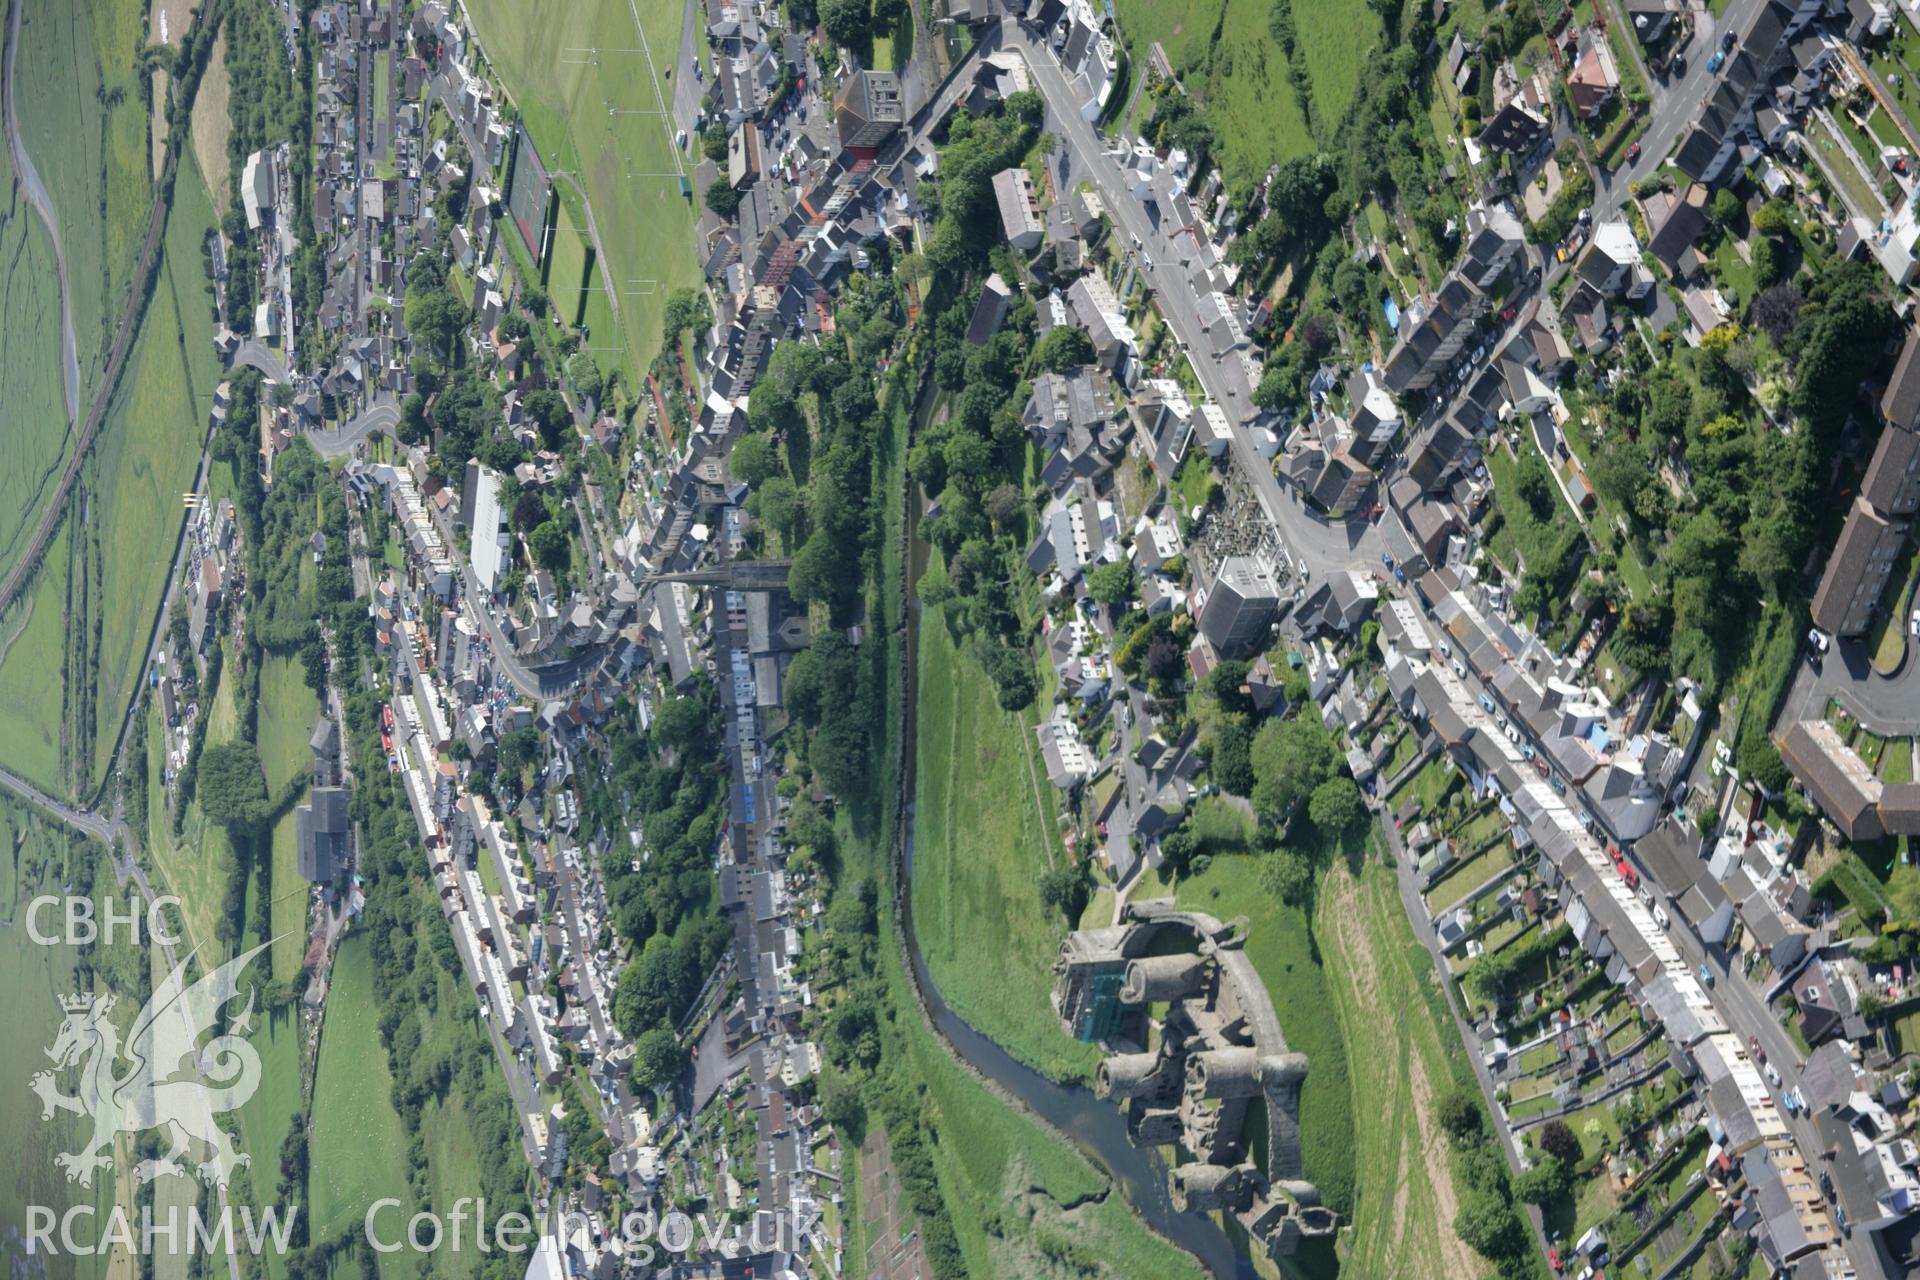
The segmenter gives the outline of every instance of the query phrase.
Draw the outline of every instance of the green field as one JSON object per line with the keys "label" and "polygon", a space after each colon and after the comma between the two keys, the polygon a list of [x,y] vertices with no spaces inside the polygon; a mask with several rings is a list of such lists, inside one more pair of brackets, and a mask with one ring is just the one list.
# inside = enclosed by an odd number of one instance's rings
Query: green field
{"label": "green field", "polygon": [[[0,381],[7,392],[7,431],[0,433],[0,568],[11,566],[60,477],[73,440],[66,406],[60,335],[61,313],[53,245],[43,223],[17,192],[0,225]],[[13,190],[13,175],[5,148],[0,148],[0,189]]]}
{"label": "green field", "polygon": [[407,1174],[408,1136],[390,1100],[391,1078],[376,1026],[372,958],[365,942],[351,936],[341,945],[334,966],[314,1092],[309,1191],[312,1237],[318,1240],[330,1240],[343,1230],[356,1229],[372,1201],[387,1196],[411,1203]]}
{"label": "green field", "polygon": [[[13,855],[0,860],[0,916],[17,926],[0,929],[0,989],[6,990],[10,1022],[0,1055],[0,1133],[7,1134],[8,1157],[0,1177],[0,1221],[13,1226],[26,1222],[26,1205],[45,1205],[61,1213],[70,1205],[90,1204],[103,1216],[114,1199],[115,1179],[112,1167],[96,1174],[94,1187],[88,1191],[69,1183],[53,1160],[58,1153],[80,1150],[90,1129],[85,1120],[68,1116],[52,1124],[41,1120],[41,1103],[26,1085],[33,1074],[50,1066],[44,1049],[53,1043],[61,1021],[60,998],[79,990],[75,969],[77,948],[34,945],[22,923],[22,903],[40,894],[60,894],[85,857],[96,856],[33,812],[8,798],[0,800],[0,838]],[[32,1273],[79,1279],[109,1275],[107,1259],[61,1257],[44,1273],[36,1263]],[[139,1004],[122,995],[115,1016],[130,1022]],[[94,1239],[98,1228],[81,1219],[75,1228],[78,1239]],[[63,1080],[64,1092],[73,1092],[71,1076]]]}
{"label": "green field", "polygon": [[0,617],[0,762],[54,795],[67,792],[62,766],[62,734],[63,710],[62,657],[68,630],[63,617],[67,594],[70,519],[61,522],[43,554],[41,565],[28,585]]}
{"label": "green field", "polygon": [[296,868],[296,817],[290,810],[274,827],[271,838],[271,879],[273,898],[270,904],[270,922],[273,936],[272,963],[275,980],[289,979],[298,972],[304,957],[307,917],[312,885],[298,875]]}
{"label": "green field", "polygon": [[583,318],[589,267],[589,251],[583,229],[575,225],[575,219],[567,200],[562,199],[559,204],[548,267],[547,290],[557,315],[569,324],[579,324]]}
{"label": "green field", "polygon": [[1061,1031],[1050,1007],[1051,967],[1067,922],[1039,898],[1039,881],[1050,865],[1063,864],[1066,854],[1052,825],[1052,810],[1042,813],[1034,795],[1051,807],[1057,800],[1037,762],[1031,727],[1040,712],[1009,713],[999,710],[990,679],[947,633],[943,607],[926,611],[920,633],[916,829],[913,899],[916,932],[934,980],[953,1010],[1021,1058],[1057,1078],[1085,1078],[1099,1058],[1093,1047],[1076,1043]]}
{"label": "green field", "polygon": [[56,211],[67,261],[82,388],[93,386],[104,363],[112,322],[125,298],[152,199],[147,110],[137,71],[137,56],[145,38],[147,4],[142,0],[99,0],[85,5],[56,0],[25,0],[19,66],[36,68],[31,92],[17,94],[21,140],[45,184]]}
{"label": "green field", "polygon": [[[880,895],[879,975],[896,1016],[883,1020],[884,1069],[918,1089],[933,1137],[932,1152],[941,1191],[971,1275],[1037,1277],[1064,1274],[1057,1258],[1068,1243],[1093,1261],[1076,1272],[1121,1280],[1202,1280],[1196,1262],[1144,1227],[1119,1193],[1055,1131],[1043,1127],[960,1068],[915,1007],[893,931],[891,896]],[[846,876],[887,884],[888,822],[868,809],[858,820],[846,809],[840,819]],[[883,512],[882,564],[874,589],[873,608],[878,616],[898,616],[899,550],[904,536],[902,503],[891,503]],[[888,393],[876,491],[898,494],[903,491],[906,423],[896,384]],[[887,689],[888,709],[874,745],[878,795],[903,762],[897,715],[903,691],[896,678]],[[878,643],[880,656],[898,660],[904,638],[890,629]],[[877,666],[890,674],[902,669],[889,659]]]}
{"label": "green field", "polygon": [[1370,866],[1356,879],[1343,865],[1324,873],[1311,922],[1296,908],[1281,906],[1259,884],[1256,858],[1216,855],[1206,873],[1178,884],[1178,904],[1224,918],[1245,914],[1252,929],[1245,949],[1267,985],[1291,1049],[1308,1055],[1311,1067],[1300,1099],[1304,1173],[1351,1226],[1342,1245],[1343,1275],[1450,1278],[1485,1274],[1486,1268],[1453,1234],[1451,1224],[1460,1199],[1449,1172],[1446,1141],[1432,1115],[1438,1098],[1469,1070],[1437,986],[1430,956],[1413,937],[1390,872]]}
{"label": "green field", "polygon": [[[1138,79],[1144,77],[1152,43],[1160,42],[1187,91],[1205,102],[1217,142],[1220,164],[1230,189],[1244,189],[1259,181],[1271,165],[1315,149],[1306,114],[1293,93],[1284,56],[1269,30],[1269,6],[1238,0],[1123,0],[1118,7],[1121,30]],[[1345,0],[1292,0],[1298,42],[1308,66],[1322,133],[1330,131],[1353,100],[1365,55],[1382,34],[1379,20],[1368,7]],[[1143,101],[1135,118],[1144,123],[1149,107]]]}
{"label": "green field", "polygon": [[213,221],[211,202],[195,165],[189,159],[180,168],[167,230],[164,263],[136,343],[89,462],[101,572],[99,598],[106,603],[97,651],[94,756],[87,771],[90,781],[105,767],[122,715],[144,668],[146,644],[170,567],[177,532],[185,516],[180,494],[192,486],[220,367],[214,350],[199,245]]}
{"label": "green field", "polygon": [[309,742],[320,712],[319,700],[306,682],[304,669],[296,653],[267,654],[262,667],[256,739],[270,794],[275,793],[290,780],[310,770],[312,757]]}
{"label": "green field", "polygon": [[[1357,91],[1363,59],[1385,33],[1379,18],[1371,5],[1355,5],[1349,0],[1292,0],[1298,38],[1311,71],[1315,108],[1327,128],[1343,116]],[[1267,13],[1255,7],[1264,23]]]}
{"label": "green field", "polygon": [[1439,990],[1431,956],[1413,936],[1391,872],[1371,865],[1357,880],[1338,866],[1322,880],[1314,932],[1329,955],[1330,982],[1352,1076],[1355,1180],[1348,1268],[1359,1276],[1449,1277],[1487,1275],[1489,1267],[1454,1235],[1452,1221],[1466,1189],[1455,1189],[1447,1158],[1447,1141],[1434,1116],[1438,1099],[1459,1081],[1473,1087],[1462,1045]]}
{"label": "green field", "polygon": [[[1119,7],[1122,32],[1137,75],[1144,77],[1151,45],[1159,39],[1188,91],[1205,101],[1218,146],[1220,166],[1231,189],[1251,188],[1274,163],[1313,151],[1314,141],[1287,79],[1285,59],[1269,32],[1266,7],[1248,3],[1230,4],[1222,0],[1158,0],[1142,7],[1123,2]],[[1296,14],[1306,9],[1305,0],[1298,0]]]}
{"label": "green field", "polygon": [[[575,172],[591,200],[602,243],[617,257],[602,267],[602,276],[621,282],[619,336],[596,332],[590,345],[603,369],[623,363],[630,390],[659,349],[666,296],[673,288],[698,284],[691,205],[681,193],[670,127],[656,112],[661,101],[671,101],[671,82],[655,83],[643,56],[626,51],[641,47],[632,5],[620,4],[537,6],[510,0],[478,0],[468,8],[486,54],[508,89],[549,171]],[[667,70],[678,49],[683,6],[671,0],[637,0],[637,11],[656,65]],[[605,51],[586,61],[573,51],[585,48]]]}

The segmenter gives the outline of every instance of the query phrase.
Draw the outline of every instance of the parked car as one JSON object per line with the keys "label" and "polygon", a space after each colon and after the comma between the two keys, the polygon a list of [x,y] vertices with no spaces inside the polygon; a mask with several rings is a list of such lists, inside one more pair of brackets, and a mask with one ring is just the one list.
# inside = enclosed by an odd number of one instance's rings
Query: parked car
{"label": "parked car", "polygon": [[1698,978],[1703,985],[1709,988],[1714,986],[1715,978],[1707,966],[1703,962],[1698,966],[1697,973]]}
{"label": "parked car", "polygon": [[[1824,653],[1828,651],[1830,644],[1829,637],[1817,627],[1809,630],[1807,639],[1810,646],[1817,652]],[[1920,610],[1915,612],[1920,615]]]}
{"label": "parked car", "polygon": [[1728,30],[1722,34],[1720,46],[1721,51],[1730,53],[1735,45],[1736,39],[1736,33],[1732,30]]}
{"label": "parked car", "polygon": [[1710,75],[1718,73],[1727,58],[1724,50],[1719,50],[1712,55],[1706,65],[1706,69]]}

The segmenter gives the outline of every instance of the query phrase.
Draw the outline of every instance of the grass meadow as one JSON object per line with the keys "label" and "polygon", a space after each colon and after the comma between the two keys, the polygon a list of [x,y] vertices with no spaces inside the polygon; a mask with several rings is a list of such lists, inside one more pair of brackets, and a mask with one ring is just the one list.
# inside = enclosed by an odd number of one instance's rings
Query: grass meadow
{"label": "grass meadow", "polygon": [[[1469,1071],[1427,951],[1413,936],[1391,872],[1367,865],[1357,877],[1343,864],[1323,873],[1312,914],[1281,905],[1259,885],[1257,859],[1227,852],[1247,834],[1232,827],[1245,816],[1224,807],[1194,814],[1212,828],[1214,856],[1206,873],[1179,882],[1174,891],[1180,905],[1226,919],[1245,914],[1252,930],[1245,949],[1267,986],[1290,1047],[1311,1059],[1300,1105],[1304,1174],[1348,1221],[1341,1243],[1342,1275],[1450,1278],[1483,1275],[1486,1266],[1454,1236],[1451,1225],[1459,1202],[1449,1171],[1448,1148],[1433,1113],[1439,1098]],[[1333,1260],[1302,1255],[1297,1274],[1321,1276],[1332,1273]],[[1135,899],[1166,895],[1165,886],[1151,877],[1134,892]]]}
{"label": "grass meadow", "polygon": [[1049,1005],[1051,966],[1067,927],[1063,916],[1040,899],[1039,882],[1051,865],[1064,865],[1066,853],[1050,820],[1059,799],[1029,756],[1036,711],[1009,713],[999,709],[992,683],[980,667],[949,635],[942,607],[926,611],[920,633],[916,829],[913,890],[914,924],[933,979],[954,1011],[1022,1059],[1057,1078],[1087,1078],[1099,1056],[1094,1047],[1077,1043],[1061,1031]]}
{"label": "grass meadow", "polygon": [[563,197],[560,201],[547,275],[547,291],[557,314],[569,324],[579,324],[583,317],[588,266],[588,248],[583,220],[577,220],[569,201]]}
{"label": "grass meadow", "polygon": [[[210,956],[224,951],[215,938],[232,856],[224,831],[206,820],[197,804],[190,805],[178,839],[173,835],[162,778],[165,765],[164,733],[155,701],[149,700],[147,715],[148,783],[146,848],[150,863],[159,874],[166,891],[179,898],[188,946]],[[217,719],[209,721],[208,740],[215,743],[231,736],[231,719],[223,733]],[[222,679],[222,696],[231,686],[231,679]]]}
{"label": "grass meadow", "polygon": [[66,610],[71,521],[70,516],[57,527],[29,584],[0,615],[0,763],[54,795],[68,793],[62,755],[64,696],[62,661],[67,641]]}
{"label": "grass meadow", "polygon": [[[8,798],[0,800],[0,838],[8,855],[0,860],[0,917],[16,924],[0,930],[0,990],[6,990],[10,1024],[0,1048],[0,1133],[6,1133],[8,1158],[0,1172],[0,1223],[24,1224],[27,1205],[45,1205],[62,1214],[69,1206],[93,1205],[100,1223],[122,1187],[111,1166],[96,1175],[94,1188],[82,1189],[68,1182],[53,1160],[58,1153],[80,1149],[90,1129],[84,1118],[65,1117],[52,1123],[42,1121],[40,1100],[26,1087],[31,1075],[50,1066],[43,1050],[54,1041],[61,1020],[60,997],[76,992],[77,947],[34,945],[21,919],[25,903],[38,894],[59,894],[77,870],[78,859],[96,855],[27,807]],[[109,1276],[111,1266],[128,1275],[125,1256],[111,1263],[106,1258],[60,1257],[48,1271],[35,1267],[36,1273],[81,1280]],[[130,1022],[140,1003],[123,993],[115,1010],[116,1021]],[[98,1228],[82,1218],[76,1222],[77,1239],[92,1239]],[[63,1081],[65,1091],[72,1092],[71,1077]]]}
{"label": "grass meadow", "polygon": [[[671,105],[671,80],[655,83],[641,54],[612,51],[640,48],[632,8],[624,4],[541,6],[510,0],[477,0],[468,7],[485,53],[504,80],[549,171],[575,172],[591,199],[602,243],[615,260],[601,264],[601,276],[619,289],[620,335],[596,332],[588,345],[603,368],[622,367],[631,392],[660,347],[666,295],[675,287],[698,285],[701,271],[694,255],[693,209],[680,191],[670,124],[657,114],[609,114],[609,107],[654,112],[662,99]],[[676,0],[636,0],[656,69],[668,70],[677,54],[683,8]],[[591,47],[610,51],[590,60],[573,51]]]}
{"label": "grass meadow", "polygon": [[[13,564],[59,480],[75,437],[66,409],[60,335],[61,315],[58,279],[52,242],[42,221],[17,190],[0,223],[0,387],[6,388],[8,429],[0,434],[0,571]],[[0,189],[14,191],[13,176],[5,149],[0,147]]]}
{"label": "grass meadow", "polygon": [[[1380,19],[1370,5],[1357,5],[1348,0],[1293,0],[1297,37],[1310,69],[1315,108],[1326,128],[1341,119],[1355,96],[1364,57],[1385,35]],[[1259,10],[1264,21],[1265,10]]]}
{"label": "grass meadow", "polygon": [[1458,1082],[1472,1088],[1470,1070],[1429,953],[1413,936],[1391,870],[1370,864],[1357,879],[1339,866],[1322,879],[1315,919],[1315,934],[1332,957],[1329,985],[1345,1043],[1353,1096],[1353,1225],[1347,1258],[1353,1274],[1448,1278],[1486,1275],[1488,1265],[1456,1237],[1451,1224],[1467,1189],[1454,1187],[1445,1136],[1435,1116],[1439,1099]]}
{"label": "grass meadow", "polygon": [[[1105,1178],[1066,1142],[980,1083],[960,1066],[916,1009],[893,933],[891,897],[880,895],[880,973],[898,1016],[882,1023],[887,1069],[924,1087],[923,1100],[934,1136],[933,1153],[937,1176],[971,1274],[1050,1278],[1065,1270],[1057,1260],[1067,1243],[1077,1248],[1106,1280],[1201,1280],[1202,1270],[1193,1259],[1144,1227]],[[846,875],[888,883],[887,823],[867,812],[858,823],[845,808],[840,820]],[[884,399],[886,426],[876,491],[901,493],[908,409],[895,383]],[[893,617],[901,603],[896,595],[904,510],[896,503],[884,515],[883,568],[876,578],[875,607],[878,616]],[[895,678],[887,687],[889,709],[875,745],[876,768],[885,776],[901,766],[903,748],[896,731],[901,686]],[[890,632],[882,643],[897,660],[903,636]],[[886,672],[900,669],[887,660]]]}
{"label": "grass meadow", "polygon": [[[1217,144],[1219,162],[1230,188],[1241,191],[1258,182],[1270,166],[1316,149],[1306,112],[1292,90],[1285,57],[1269,30],[1269,6],[1247,0],[1122,0],[1118,7],[1121,32],[1137,75],[1143,75],[1151,45],[1160,42],[1187,91],[1206,103]],[[1321,132],[1329,133],[1353,99],[1364,58],[1383,33],[1378,17],[1366,6],[1350,0],[1293,0],[1296,36],[1308,66]],[[1144,123],[1150,108],[1144,101],[1136,110],[1136,123]]]}
{"label": "grass meadow", "polygon": [[412,1200],[407,1173],[408,1136],[390,1100],[391,1079],[376,1025],[372,957],[364,941],[350,936],[341,944],[334,966],[314,1091],[309,1184],[312,1239],[330,1240],[345,1230],[356,1229],[372,1201],[391,1196],[408,1205]]}
{"label": "grass meadow", "polygon": [[145,38],[145,0],[99,0],[85,5],[58,0],[25,0],[20,64],[36,68],[34,92],[18,96],[21,138],[54,203],[68,264],[76,340],[83,387],[95,381],[104,364],[113,322],[125,298],[153,197],[147,119],[136,72],[137,56]]}
{"label": "grass meadow", "polygon": [[96,778],[113,747],[117,726],[145,666],[144,648],[166,580],[178,531],[186,515],[180,495],[192,485],[220,367],[214,350],[198,244],[213,220],[210,198],[194,164],[185,162],[178,173],[161,274],[139,335],[91,459],[95,522],[102,558],[101,599],[106,602],[96,664],[94,759],[88,773]]}
{"label": "grass meadow", "polygon": [[262,668],[256,738],[270,795],[276,792],[290,780],[310,770],[312,756],[309,741],[320,712],[319,700],[305,681],[305,672],[296,651],[267,654]]}

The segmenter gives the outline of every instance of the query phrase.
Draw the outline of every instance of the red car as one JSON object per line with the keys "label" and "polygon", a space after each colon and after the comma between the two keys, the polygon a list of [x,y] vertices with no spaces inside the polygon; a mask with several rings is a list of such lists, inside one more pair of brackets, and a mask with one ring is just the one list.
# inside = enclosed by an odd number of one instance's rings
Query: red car
{"label": "red car", "polygon": [[1635,142],[1629,146],[1626,155],[1626,159],[1629,164],[1637,162],[1641,154],[1641,143]]}
{"label": "red car", "polygon": [[1561,1270],[1561,1261],[1556,1247],[1550,1246],[1548,1250],[1548,1260],[1553,1271],[1557,1273]]}

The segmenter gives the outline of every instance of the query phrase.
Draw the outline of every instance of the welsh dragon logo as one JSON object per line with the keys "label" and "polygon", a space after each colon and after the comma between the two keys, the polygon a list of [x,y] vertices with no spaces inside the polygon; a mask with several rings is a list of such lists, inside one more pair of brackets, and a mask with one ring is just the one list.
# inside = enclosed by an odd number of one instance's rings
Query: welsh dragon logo
{"label": "welsh dragon logo", "polygon": [[[243,1037],[252,1028],[253,998],[224,1033],[199,1043],[214,1028],[221,1010],[237,997],[241,971],[268,943],[234,958],[188,986],[184,960],[156,990],[134,1020],[124,1047],[109,1015],[116,999],[112,994],[81,994],[60,998],[66,1020],[47,1054],[55,1070],[37,1072],[28,1083],[42,1101],[44,1121],[63,1111],[92,1120],[92,1135],[79,1151],[57,1155],[56,1162],[69,1180],[90,1187],[96,1170],[110,1164],[114,1136],[167,1129],[172,1147],[164,1156],[138,1163],[134,1177],[141,1182],[188,1172],[182,1161],[195,1141],[209,1152],[193,1169],[207,1186],[225,1186],[235,1168],[250,1163],[214,1117],[242,1106],[259,1087],[261,1066],[257,1051]],[[77,1093],[60,1093],[56,1075],[77,1067]],[[122,1061],[132,1065],[123,1075],[115,1072]]]}

